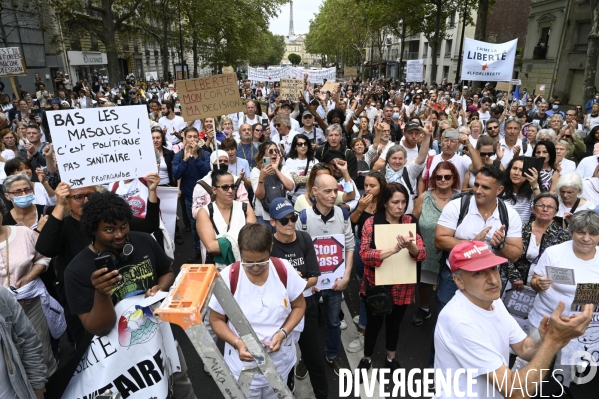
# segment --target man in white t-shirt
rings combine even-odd
[[[183,130],[187,127],[187,124],[182,117],[176,115],[174,111],[174,103],[169,101],[164,101],[161,106],[163,116],[157,121],[165,133],[165,137],[172,145],[177,144],[181,142],[181,134]]]
[[[419,143],[422,137],[422,133],[421,126],[416,122],[410,122],[405,125],[403,137],[399,143],[406,149],[407,155],[407,164],[412,164],[418,156],[419,150]]]
[[[491,118],[490,109],[491,103],[492,105],[492,100],[488,97],[486,97],[482,99],[481,106],[478,112],[479,114],[479,119],[483,124],[483,126],[485,126],[487,121]]]
[[[576,169],[576,173],[578,173],[583,179],[588,177],[592,177],[596,168],[599,164],[599,155],[594,150],[594,155],[587,157],[583,158],[578,165]],[[599,146],[599,144],[596,145]]]
[[[277,144],[281,152],[282,156],[286,158],[289,153],[293,139],[298,132],[292,129],[292,125],[289,116],[284,114],[278,114],[273,119],[273,123],[277,129],[277,133],[273,136],[271,136],[272,141]]]
[[[532,156],[533,147],[529,145],[524,146],[523,142],[519,138],[522,126],[522,123],[519,118],[515,117],[506,119],[504,131],[505,131],[505,137],[499,140],[499,144],[503,150],[503,156],[500,163],[506,168],[513,158],[516,151],[516,149],[520,156]],[[491,125],[490,121],[487,125],[490,125]],[[489,126],[486,128],[489,129]]]
[[[508,260],[495,255],[488,248],[486,243],[478,241],[466,241],[455,246],[449,256],[452,275],[459,289],[453,298],[440,313],[434,335],[435,352],[435,366],[437,375],[436,394],[443,398],[454,398],[460,392],[465,393],[470,385],[475,398],[527,397],[534,394],[547,372],[556,353],[572,339],[584,334],[592,316],[592,305],[587,305],[582,316],[560,317],[565,305],[562,301],[550,318],[545,316],[539,326],[540,341],[527,336],[508,312],[500,298],[502,284],[498,266]],[[515,373],[508,368],[510,349],[519,356],[531,362]],[[466,371],[458,376],[455,372],[475,370],[470,381]],[[451,382],[445,387],[440,383],[439,376]],[[446,373],[451,373],[450,380]]]
[[[262,124],[262,116],[256,114],[257,108],[255,103],[253,100],[246,103],[246,109],[245,114],[241,112],[237,114],[238,122],[239,125],[247,123],[251,126],[255,124]]]

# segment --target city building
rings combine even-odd
[[[311,54],[305,51],[305,34],[300,34],[298,35],[291,35],[285,37],[285,53],[281,62],[282,65],[290,65],[288,58],[289,55],[293,53],[297,54],[301,56],[301,65],[311,67],[316,66],[320,66],[320,56]]]

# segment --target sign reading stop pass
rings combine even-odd
[[[345,270],[345,236],[342,234],[313,237],[313,243],[315,248],[317,259],[321,273],[316,286],[319,289],[331,289],[336,280],[343,277]]]

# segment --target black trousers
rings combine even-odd
[[[306,304],[306,309],[304,323],[304,329],[300,336],[298,344],[300,348],[303,360],[307,368],[314,393],[317,399],[327,398],[329,392],[323,355],[323,348],[320,337],[320,332],[318,320],[318,296],[313,295],[305,298]]]
[[[386,341],[385,347],[387,351],[395,351],[396,349],[399,336],[399,330],[401,322],[408,307],[408,305],[394,305],[392,312],[390,314],[383,316],[375,316],[371,311],[368,305],[366,305],[367,317],[367,322],[365,332],[364,355],[366,357],[371,357],[374,351],[378,335],[384,322],[385,323]]]

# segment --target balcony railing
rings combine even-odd
[[[404,52],[404,56],[403,58],[407,60],[413,60],[418,58],[418,52]]]

